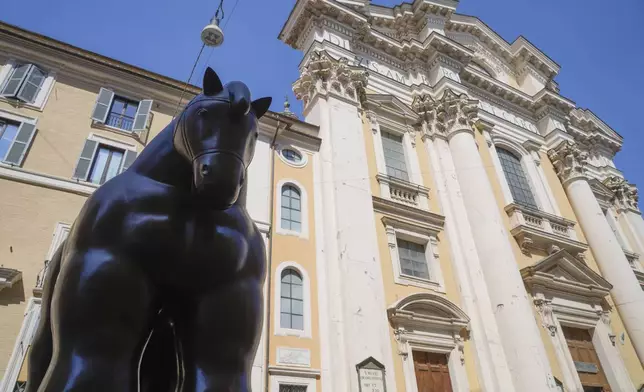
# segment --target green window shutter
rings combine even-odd
[[[91,118],[96,122],[105,123],[109,112],[114,95],[114,92],[104,88],[101,88],[99,92]]]
[[[123,164],[121,169],[120,172],[123,172],[128,169],[135,160],[137,156],[137,152],[136,151],[126,150],[125,155],[123,160]]]
[[[25,102],[29,103],[33,103],[35,100],[47,76],[42,70],[35,66],[32,66],[26,75],[25,80],[17,94],[17,98]]]
[[[83,149],[79,158],[73,174],[74,179],[82,180],[86,180],[90,170],[93,159],[95,155],[96,149],[98,146],[98,142],[88,139],[85,143]]]
[[[16,95],[24,81],[26,76],[32,67],[32,64],[22,64],[24,65],[19,65],[14,68],[12,73],[4,87],[0,95],[5,96],[10,96],[12,97]]]
[[[140,133],[147,130],[148,122],[150,115],[152,107],[153,101],[151,100],[143,100],[139,102],[139,103],[132,129],[135,132]]]
[[[4,162],[14,165],[20,166],[33,139],[36,129],[36,125],[31,123],[22,123],[19,128],[16,136],[8,152]]]

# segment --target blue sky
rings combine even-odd
[[[591,109],[626,139],[623,150],[617,155],[616,162],[629,181],[644,186],[644,133],[639,115],[644,112],[644,100],[640,94],[644,89],[644,25],[640,22],[644,13],[644,2],[640,0],[606,1],[597,0],[461,0],[458,12],[477,16],[510,42],[522,34],[562,66],[562,70],[557,78],[563,95],[575,101],[579,106]],[[215,11],[218,1],[195,0],[187,1],[165,0],[111,0],[99,9],[96,2],[84,0],[33,0],[29,1],[4,1],[0,16],[3,21],[166,75],[183,80],[187,78],[200,47],[199,33]],[[240,0],[233,14],[234,0],[225,0],[225,44],[214,50],[206,49],[193,79],[198,85],[207,61],[225,81],[242,78],[251,88],[255,97],[270,95],[274,97],[273,110],[282,111],[283,95],[289,94],[295,111],[300,112],[300,104],[296,102],[289,87],[297,77],[297,68],[301,54],[277,40],[277,35],[296,0]],[[400,2],[389,0],[376,0],[376,4],[393,5]]]

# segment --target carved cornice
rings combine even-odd
[[[576,108],[570,112],[569,123],[569,131],[582,148],[588,150],[590,154],[602,149],[606,150],[611,157],[615,155],[621,148],[623,142],[623,138],[609,126],[595,115],[591,110]]]
[[[634,211],[639,213],[638,204],[639,197],[638,194],[638,190],[636,186],[627,182],[625,179],[615,176],[610,176],[603,181],[604,185],[613,192],[612,203],[618,211],[627,210]]]
[[[412,109],[418,113],[422,120],[421,132],[423,133],[423,137],[441,137],[448,138],[456,132],[462,131],[473,132],[473,127],[478,119],[478,100],[472,100],[465,94],[458,95],[450,89],[446,89],[441,98],[437,100],[428,95],[424,95],[416,96],[412,103]]]
[[[580,177],[587,178],[587,171],[586,167],[587,163],[587,153],[583,151],[575,144],[568,141],[562,142],[556,147],[548,151],[548,155],[554,167],[556,172],[563,184]]]
[[[560,69],[559,65],[542,52],[522,36],[518,38],[511,44],[506,41],[477,17],[458,14],[453,14],[446,24],[445,30],[447,34],[454,33],[469,34],[478,39],[481,43],[494,52],[495,56],[501,58],[506,62],[512,64],[514,69],[518,70],[522,69],[524,64],[529,64],[533,67],[548,79],[550,79],[558,73]]]
[[[368,81],[368,73],[362,68],[350,65],[349,60],[345,58],[337,60],[324,51],[316,51],[311,54],[308,62],[303,68],[301,72],[300,77],[293,85],[293,90],[297,99],[304,100],[304,106],[307,106],[314,94],[318,93],[322,94],[333,93],[349,100],[364,103],[366,99],[366,88]]]

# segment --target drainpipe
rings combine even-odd
[[[265,386],[264,388],[265,392],[269,392],[269,374],[268,369],[270,361],[270,345],[271,301],[272,263],[273,226],[274,208],[274,199],[275,191],[274,187],[275,173],[275,159],[276,141],[282,124],[280,120],[278,120],[274,136],[271,142],[270,149],[271,149],[270,166],[270,188],[269,201],[270,205],[269,210],[269,221],[268,246],[267,269],[267,274],[266,283],[268,287],[267,292],[266,311],[265,309],[266,321],[265,334],[266,338],[265,357]]]

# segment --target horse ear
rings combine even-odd
[[[268,110],[272,102],[272,97],[264,97],[256,100],[251,103],[252,108],[255,114],[258,119],[262,117]]]
[[[205,72],[203,80],[203,89],[204,95],[209,96],[215,95],[219,93],[223,90],[223,85],[220,79],[216,73],[212,68],[208,67]]]

